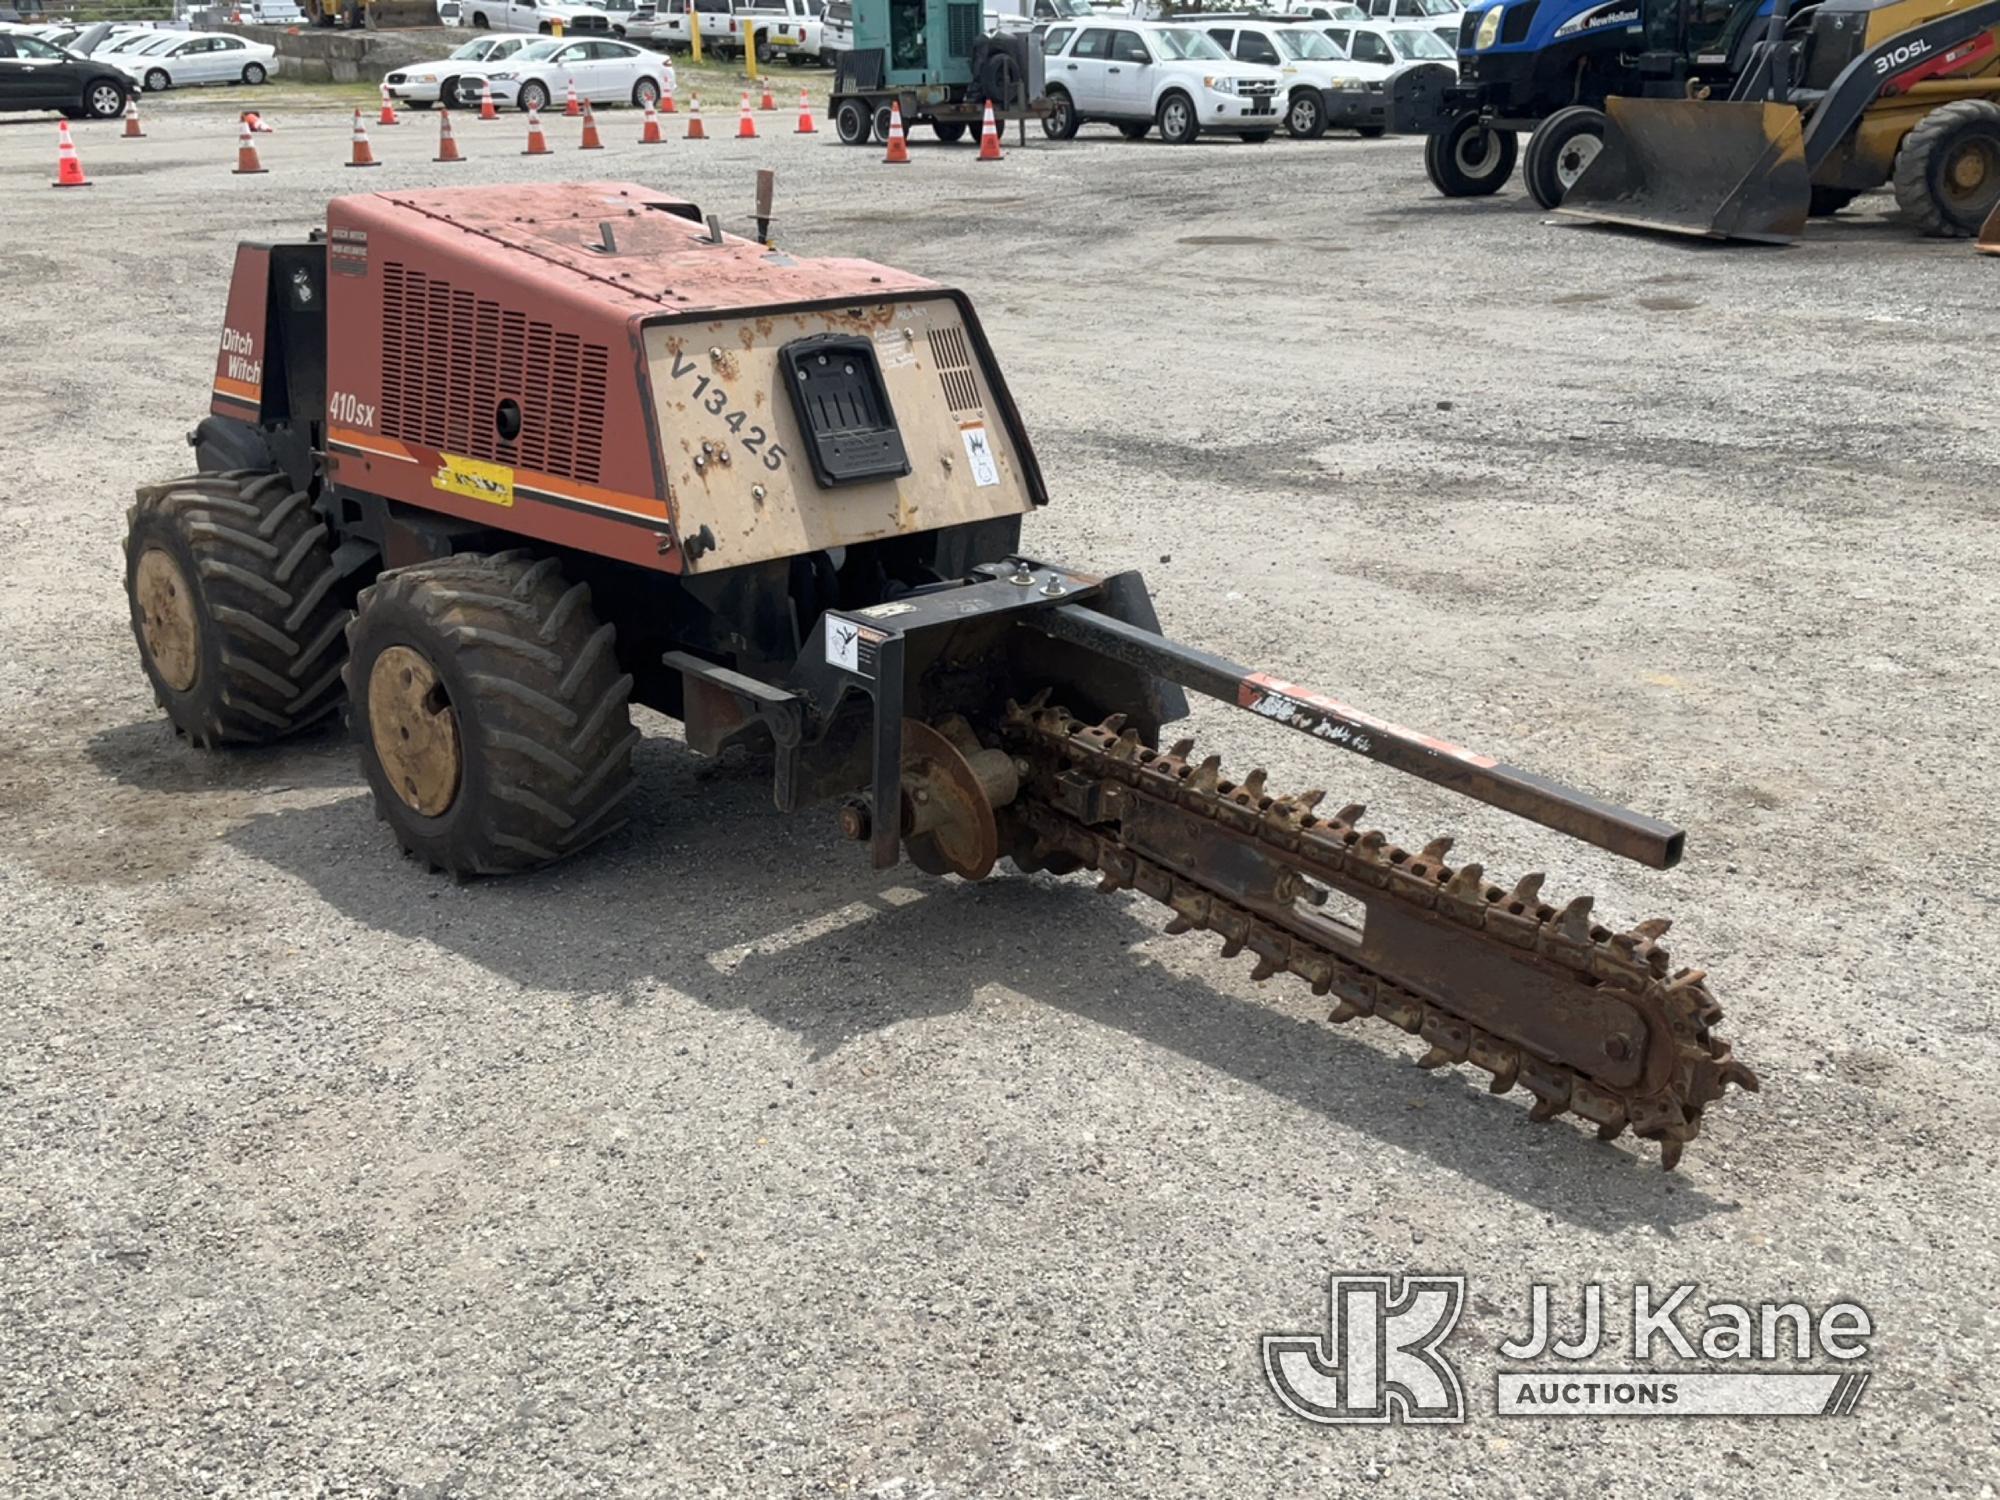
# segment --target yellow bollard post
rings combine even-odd
[[[688,13],[691,57],[692,63],[699,64],[702,60],[702,47],[699,14],[690,4]]]
[[[564,27],[563,23],[560,19],[556,19],[551,22],[552,29],[551,33],[553,37],[560,39],[564,34]]]
[[[744,30],[745,58],[749,79],[754,82],[758,77],[755,41],[755,20],[747,16],[743,20]]]

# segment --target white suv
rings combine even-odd
[[[1308,26],[1256,21],[1226,21],[1206,27],[1207,36],[1237,62],[1278,70],[1281,78],[1281,112],[1288,133],[1296,139],[1319,139],[1331,123],[1349,123],[1341,107],[1342,93],[1356,69],[1329,37]]]
[[[1112,122],[1128,139],[1142,139],[1157,123],[1162,139],[1173,145],[1193,142],[1205,130],[1236,134],[1251,142],[1267,141],[1282,122],[1277,103],[1280,80],[1275,70],[1237,64],[1200,30],[1188,25],[1141,23],[1093,25],[1079,23],[1051,27],[1044,38],[1047,112],[1042,128],[1051,139],[1068,140],[1084,122]]]

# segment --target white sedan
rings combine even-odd
[[[534,41],[501,62],[473,64],[458,77],[457,103],[477,107],[484,86],[490,83],[496,105],[542,110],[566,101],[569,85],[574,84],[578,98],[595,104],[628,103],[641,107],[659,102],[669,65],[662,55],[621,41],[602,39],[545,39]]]
[[[273,46],[226,34],[196,34],[140,51],[113,54],[106,58],[150,93],[173,87],[225,83],[262,84],[279,66]]]
[[[517,53],[532,40],[524,35],[502,35],[481,36],[459,47],[445,59],[402,67],[388,73],[383,81],[390,95],[400,103],[426,107],[445,97],[455,99],[457,81],[468,67],[482,63],[496,65]]]

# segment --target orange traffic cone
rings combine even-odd
[[[800,110],[798,123],[795,133],[817,133],[810,106],[808,89],[802,85],[800,99]]]
[[[52,185],[59,187],[73,187],[93,185],[84,173],[67,120],[59,121],[58,176]]]
[[[979,162],[1004,160],[992,101],[986,100],[978,157]]]
[[[253,134],[262,133],[274,133],[275,127],[262,120],[260,114],[253,110],[242,111],[241,119],[247,122]]]
[[[439,136],[438,153],[433,160],[439,163],[454,163],[466,160],[458,148],[454,135],[451,117],[449,111],[441,108],[439,119]]]
[[[770,111],[776,108],[775,102],[770,84],[767,80],[764,85],[759,108],[765,111]]]
[[[128,94],[124,114],[123,139],[140,139],[145,137],[145,133],[141,127],[140,119],[137,107],[137,94]]]
[[[745,90],[741,97],[741,108],[739,126],[736,137],[740,139],[756,137],[757,133],[750,106],[748,94]]]
[[[698,94],[692,94],[688,122],[688,126],[685,138],[689,140],[705,140],[706,136],[700,115]]]
[[[910,160],[898,101],[892,101],[890,125],[887,140],[887,151],[883,160],[885,164],[908,164]]]
[[[531,106],[528,113],[528,147],[522,154],[526,156],[552,154],[544,133],[537,109]]]
[[[482,85],[479,119],[483,121],[497,121],[499,117],[489,81],[485,81]]]
[[[354,111],[351,156],[348,167],[372,167],[381,165],[373,156],[360,109]]]
[[[645,108],[641,144],[663,144],[664,138],[654,106],[649,103]]]
[[[667,79],[660,105],[660,114],[671,115],[677,112],[675,100],[675,81],[669,69],[669,75]]]
[[[238,149],[238,162],[233,175],[261,175],[267,170],[262,167],[254,140],[251,124],[247,118],[240,122]]]
[[[568,81],[564,114],[566,118],[578,117],[581,113],[573,79]]]
[[[581,137],[579,150],[601,150],[603,146],[591,106],[586,102],[583,107]]]
[[[381,86],[381,107],[378,119],[378,126],[390,127],[397,126],[400,122],[395,112],[391,96],[386,83]]]

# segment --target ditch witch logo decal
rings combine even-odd
[[[1801,1303],[1695,1302],[1692,1283],[1661,1292],[1644,1283],[1632,1288],[1629,1357],[1646,1368],[1579,1368],[1606,1350],[1605,1291],[1595,1283],[1582,1289],[1574,1337],[1560,1337],[1554,1326],[1549,1285],[1532,1286],[1527,1333],[1497,1346],[1501,1359],[1537,1364],[1500,1370],[1495,1378],[1495,1412],[1502,1416],[1788,1416],[1852,1414],[1871,1376],[1865,1370],[1773,1368],[1824,1359],[1847,1363],[1866,1357],[1872,1323],[1866,1310],[1851,1302],[1833,1303],[1817,1314]],[[1329,1278],[1327,1332],[1263,1336],[1260,1349],[1266,1378],[1282,1406],[1314,1424],[1463,1423],[1466,1409],[1460,1374],[1442,1349],[1459,1321],[1467,1292],[1464,1276],[1411,1274],[1400,1281],[1384,1275],[1335,1275]],[[1651,1363],[1656,1359],[1757,1366],[1734,1369],[1686,1369]]]

